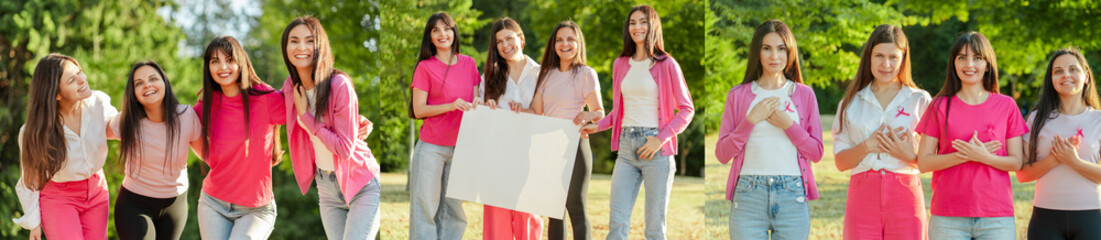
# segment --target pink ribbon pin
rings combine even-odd
[[[786,112],[790,112],[794,113],[795,111],[790,108],[792,102],[786,102],[785,106],[785,110]]]
[[[900,116],[912,116],[908,113],[904,112],[905,109],[901,106],[898,106],[897,111],[898,109],[898,113],[896,114],[896,118],[898,118]]]
[[[1075,136],[1082,138],[1084,138],[1083,130],[1080,126],[1078,129],[1077,127],[1077,132]]]

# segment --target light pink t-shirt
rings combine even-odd
[[[128,190],[143,196],[155,198],[172,198],[184,193],[188,188],[187,162],[190,142],[201,141],[201,128],[200,121],[194,110],[186,105],[179,105],[176,110],[179,114],[178,125],[179,129],[175,136],[172,150],[167,150],[167,126],[165,122],[156,123],[143,118],[140,122],[141,127],[140,138],[140,156],[128,160],[137,163],[132,167],[127,166],[125,177],[122,184]],[[110,120],[109,130],[115,137],[120,135],[121,114]]]
[[[544,116],[566,119],[571,119],[575,118],[577,114],[583,111],[586,105],[585,98],[588,94],[595,92],[599,100],[599,96],[600,87],[597,81],[597,74],[593,69],[587,66],[581,66],[571,71],[562,72],[556,69],[552,69],[547,72],[548,76],[544,80],[541,87],[537,87],[537,91],[542,93],[543,102]]]
[[[1089,180],[1065,164],[1058,164],[1036,182],[1035,189],[1034,206],[1047,209],[1064,210],[1072,211],[1077,210],[1092,210],[1101,209],[1101,185]],[[1101,151],[1101,111],[1087,107],[1085,112],[1077,115],[1067,115],[1059,114],[1056,118],[1047,120],[1040,131],[1037,141],[1036,155],[1037,159],[1043,159],[1049,156],[1052,138],[1057,135],[1063,138],[1069,138],[1077,135],[1082,138],[1077,152],[1080,158],[1088,162],[1097,164],[1099,155]],[[1031,126],[1035,115],[1030,113],[1028,125]],[[1029,140],[1030,134],[1025,136],[1025,142]]]
[[[948,123],[945,127],[947,102],[942,98],[938,98],[933,101],[917,127],[916,132],[939,139],[938,154],[947,154],[957,152],[951,145],[951,141],[958,139],[969,140],[976,130],[982,142],[999,141],[1005,146],[1007,140],[1027,133],[1028,129],[1014,100],[1006,95],[992,94],[986,101],[977,105],[968,105],[955,96],[951,97],[950,112],[947,113]],[[930,207],[932,215],[955,217],[1014,217],[1013,200],[1010,179],[1008,173],[988,165],[976,162],[967,162],[934,172],[931,185],[933,190],[932,202]],[[1007,149],[1003,147],[994,154],[1007,157]]]
[[[428,93],[426,104],[431,105],[449,104],[460,98],[468,102],[473,101],[473,88],[480,83],[481,79],[474,59],[465,55],[456,55],[457,59],[456,64],[449,66],[434,56],[420,62],[415,71],[412,82],[412,87]],[[443,114],[424,118],[419,134],[420,140],[436,145],[447,146],[454,146],[456,141],[463,111],[455,110]]]

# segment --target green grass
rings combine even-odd
[[[825,151],[823,159],[818,163],[812,165],[821,199],[810,201],[811,217],[811,239],[842,239],[842,227],[849,176],[850,172],[841,172],[836,169],[833,157],[833,141],[832,136],[829,132],[828,126],[832,126],[833,115],[823,115],[822,119],[824,128],[823,139]],[[705,173],[705,181],[706,201],[705,206],[706,226],[708,239],[729,239],[728,225],[730,202],[725,200],[726,181],[730,170],[730,165],[719,164],[714,154],[714,150],[718,135],[712,134],[705,138],[707,150]],[[1025,239],[1028,221],[1031,215],[1034,184],[1030,183],[1021,184],[1016,181],[1015,173],[1011,173],[1012,177],[1017,235],[1018,239]],[[928,208],[932,195],[930,187],[931,173],[924,173],[922,177],[926,208]]]
[[[703,211],[704,207],[703,178],[677,176],[674,181],[667,216],[667,235],[669,239],[703,239],[704,232],[699,229],[704,223]],[[406,177],[405,173],[382,173],[382,221],[380,235],[383,239],[408,239],[409,215],[409,192],[405,191]],[[593,174],[589,187],[587,206],[590,224],[593,228],[593,239],[605,239],[608,232],[609,202],[611,175],[601,174]],[[482,239],[482,214],[483,208],[481,204],[467,202],[463,206],[467,219],[467,226],[463,239]],[[643,222],[644,190],[641,191],[632,213],[630,239],[643,239]],[[544,217],[544,239],[546,236],[546,217]]]

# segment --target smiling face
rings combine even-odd
[[[522,50],[524,46],[525,42],[522,36],[516,32],[508,29],[500,29],[495,35],[496,47],[499,55],[504,59],[511,61],[519,61],[523,60],[523,55]]]
[[[628,27],[628,31],[632,40],[639,45],[645,45],[646,38],[650,28],[650,24],[646,15],[643,11],[634,11],[629,18]]]
[[[440,20],[441,21],[437,21],[431,31],[431,40],[438,52],[447,52],[451,51],[452,42],[454,38],[454,33],[451,27],[447,25],[444,21]]]
[[[564,26],[557,31],[555,39],[555,51],[559,58],[563,66],[572,62],[577,55],[578,39],[573,29]]]
[[[980,54],[972,50],[972,48],[968,46],[963,48],[954,59],[955,70],[960,79],[962,84],[982,84],[983,78],[987,70],[988,62]]]
[[[220,85],[223,89],[228,88],[237,88],[239,85],[238,81],[240,72],[237,60],[229,56],[222,51],[218,50],[219,51],[214,51],[214,53],[209,61],[209,70],[215,82]]]
[[[285,51],[289,55],[288,58],[292,65],[300,70],[310,70],[315,64],[314,56],[316,47],[315,38],[306,24],[299,24],[290,31],[288,35],[289,39],[286,45]]]
[[[133,75],[134,93],[139,103],[147,107],[159,106],[163,102],[165,95],[165,85],[164,78],[154,67],[146,65],[138,68]]]
[[[1074,55],[1070,54],[1063,54],[1055,59],[1052,65],[1051,73],[1051,80],[1056,92],[1058,92],[1060,96],[1079,96],[1083,91],[1087,78],[1082,66]]]
[[[884,83],[888,83],[896,80],[903,61],[903,51],[894,43],[881,43],[874,46],[872,52],[871,66],[872,74],[877,82]]]
[[[60,101],[69,102],[75,102],[89,97],[93,94],[88,84],[86,76],[78,65],[70,61],[64,61],[62,65],[63,72],[61,77],[59,80],[59,91],[56,99]]]
[[[765,75],[769,75],[778,73],[782,73],[785,69],[788,61],[788,48],[779,34],[774,32],[765,35],[762,39],[762,44],[760,52],[760,57],[764,72]]]

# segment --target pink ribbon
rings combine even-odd
[[[785,111],[794,113],[795,111],[790,108],[792,102],[786,102],[785,107]]]
[[[898,106],[897,111],[898,109],[898,113],[896,114],[896,118],[898,118],[900,116],[912,116],[908,113],[904,112],[904,108],[902,106]]]
[[[1084,138],[1083,129],[1079,127],[1078,129],[1077,127],[1077,134],[1075,136],[1082,138]]]

